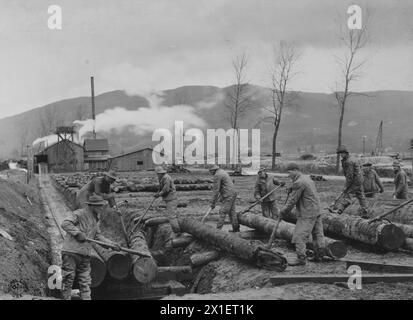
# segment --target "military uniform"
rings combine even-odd
[[[93,194],[99,195],[106,200],[108,200],[110,206],[113,207],[114,205],[114,200],[111,194],[111,184],[106,181],[105,177],[95,177],[92,179],[85,185],[81,188],[77,195],[76,200],[78,208],[83,208],[87,206],[85,202],[89,200],[89,197]]]
[[[395,194],[396,199],[407,199],[408,187],[407,176],[404,170],[400,168],[400,169],[397,173],[394,179],[395,190],[394,194]]]
[[[70,300],[72,287],[76,274],[78,278],[81,297],[82,300],[90,300],[90,289],[91,283],[90,268],[91,244],[87,242],[79,242],[75,237],[80,233],[84,233],[89,238],[111,243],[113,242],[104,237],[101,233],[98,220],[93,212],[88,207],[75,210],[71,216],[62,222],[61,227],[66,233],[62,249],[62,285],[63,283],[62,294],[64,299]]]
[[[257,200],[262,197],[269,193],[273,189],[280,185],[280,182],[274,178],[274,176],[267,173],[265,178],[258,176],[256,181],[255,188],[254,196]],[[276,195],[274,191],[265,199],[261,203],[262,213],[264,217],[275,219],[278,217],[278,209],[276,203]]]
[[[295,245],[298,259],[302,261],[306,261],[306,243],[310,241],[312,236],[314,244],[314,249],[317,253],[325,249],[325,243],[321,213],[320,202],[314,182],[309,177],[297,172],[292,185],[290,194],[287,202],[280,212],[281,217],[286,212],[290,212],[295,206],[297,220],[293,235],[292,241]]]
[[[166,205],[166,211],[172,230],[176,233],[180,233],[180,230],[176,212],[177,208],[177,202],[176,189],[173,181],[170,175],[164,174],[159,181],[159,191],[158,193],[162,198]]]
[[[363,179],[359,163],[351,157],[346,158],[341,160],[344,175],[346,180],[345,189],[342,196],[339,200],[337,206],[338,212],[341,213],[351,204],[351,195],[354,195],[358,200],[360,204],[361,209],[365,212],[367,212],[367,205],[364,193],[363,186]]]
[[[217,225],[217,229],[222,229],[225,222],[226,215],[228,215],[230,219],[232,225],[233,231],[239,231],[239,225],[237,215],[235,211],[235,204],[237,193],[235,192],[233,183],[229,175],[225,171],[221,169],[217,169],[214,175],[213,196],[211,202],[211,207],[215,207],[218,200],[219,196],[221,196],[222,205],[219,212],[219,219]]]
[[[365,194],[366,197],[372,198],[374,197],[376,193],[380,192],[380,193],[384,192],[384,187],[377,173],[374,169],[370,169],[370,171],[365,171],[363,174],[363,190]]]

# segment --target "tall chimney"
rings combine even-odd
[[[92,75],[90,79],[91,81],[91,94],[92,110],[93,128],[93,138],[96,139],[95,124],[95,109],[94,92],[94,78]]]

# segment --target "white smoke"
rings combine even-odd
[[[45,148],[54,144],[57,143],[58,139],[57,135],[48,135],[37,139],[33,141],[32,145],[33,147],[38,146],[42,146],[40,147]]]
[[[20,168],[17,162],[13,162],[11,161],[8,163],[9,169],[14,170],[18,170],[22,171],[27,172],[27,170],[23,168]]]

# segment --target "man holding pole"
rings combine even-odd
[[[254,196],[257,201],[267,194],[272,190],[273,190],[278,186],[283,185],[272,175],[267,173],[265,168],[263,167],[259,169],[258,174],[257,180],[255,185],[255,189]],[[274,191],[265,199],[261,203],[262,212],[263,216],[268,218],[275,219],[278,217],[278,209],[276,203],[276,196]]]
[[[235,203],[237,195],[235,191],[234,185],[229,175],[223,170],[214,164],[209,168],[210,174],[214,176],[213,195],[211,201],[211,209],[214,209],[218,200],[219,196],[221,197],[222,205],[219,212],[219,219],[217,225],[217,229],[222,229],[225,222],[225,218],[228,214],[233,229],[229,232],[239,232],[240,230],[237,214],[235,211]]]
[[[81,298],[83,300],[91,300],[91,275],[90,258],[92,249],[91,244],[87,242],[87,238],[94,239],[110,244],[119,252],[120,246],[102,235],[100,230],[99,223],[100,216],[104,211],[104,206],[108,203],[101,197],[93,194],[86,203],[86,207],[74,211],[72,215],[64,220],[61,225],[66,234],[62,249],[62,298],[66,300],[70,300],[72,287],[76,274],[78,278]]]
[[[289,265],[293,266],[306,264],[306,243],[310,241],[311,234],[313,238],[315,256],[313,261],[321,261],[325,250],[325,244],[321,214],[320,200],[314,183],[309,177],[302,174],[299,170],[298,164],[290,163],[287,167],[288,174],[292,181],[291,191],[288,198],[287,202],[280,212],[280,217],[289,212],[295,207],[297,220],[292,240],[292,243],[295,243],[296,255],[295,259],[288,261]]]
[[[384,187],[377,172],[372,168],[372,163],[368,162],[362,165],[363,169],[363,187],[365,195],[368,198],[374,198],[377,193],[383,193],[384,191]]]

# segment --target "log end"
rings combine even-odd
[[[331,243],[329,243],[326,247],[327,255],[332,258],[336,259],[340,259],[346,256],[347,254],[347,246],[341,241],[335,241]]]
[[[141,258],[136,261],[133,265],[133,269],[132,271],[135,279],[140,283],[145,284],[151,282],[156,276],[157,270],[157,266],[153,258]]]
[[[125,279],[128,276],[131,269],[131,259],[129,255],[121,253],[117,253],[117,254],[112,255],[108,261],[107,262],[107,267],[109,275],[113,278],[119,280]]]
[[[102,283],[105,278],[107,270],[106,264],[100,259],[96,257],[92,256],[91,259],[91,287],[93,288],[97,287]]]
[[[394,250],[398,249],[402,247],[405,241],[406,237],[402,229],[393,224],[386,224],[381,230],[379,236],[379,242],[381,246],[385,249],[390,250]]]
[[[287,268],[287,261],[285,257],[281,254],[267,249],[259,247],[256,253],[256,262],[257,266],[263,268],[267,270],[282,272],[283,271]]]

